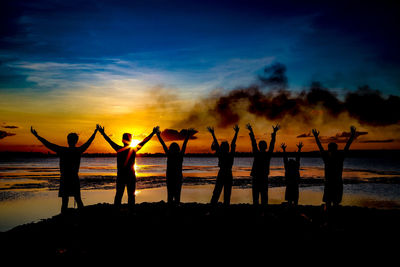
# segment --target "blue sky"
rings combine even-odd
[[[209,91],[218,87],[229,88],[249,84],[264,67],[272,62],[281,62],[287,66],[290,87],[294,89],[309,85],[313,81],[318,80],[328,87],[352,89],[365,84],[389,94],[399,94],[400,82],[399,30],[399,10],[397,6],[383,2],[378,3],[329,1],[310,1],[301,3],[288,1],[272,2],[264,1],[49,1],[2,1],[2,26],[0,44],[0,89],[6,91],[32,89],[43,91],[58,88],[65,90],[65,83],[83,82],[100,83],[104,77],[129,77],[143,80],[149,85],[154,84],[194,91]]]

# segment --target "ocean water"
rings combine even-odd
[[[60,213],[61,200],[57,197],[59,180],[58,158],[12,158],[0,160],[0,231],[5,231],[20,224],[47,218]],[[345,160],[343,176],[344,180],[344,195],[342,204],[378,208],[400,208],[400,160],[391,158],[349,158]],[[116,157],[94,158],[85,157],[81,159],[80,177],[82,192],[82,198],[85,205],[100,203],[112,203],[115,192],[116,168]],[[183,167],[184,182],[182,193],[182,202],[197,202],[206,203],[210,200],[216,175],[218,171],[217,158],[209,157],[185,157]],[[160,157],[138,157],[135,166],[137,177],[137,202],[150,202],[166,200],[165,176],[166,158]],[[321,158],[302,158],[301,163],[301,178],[299,203],[305,205],[322,205],[324,167]],[[253,158],[236,158],[233,169],[234,183],[232,194],[232,203],[252,203],[250,171]],[[269,202],[275,204],[284,203],[284,174],[282,158],[272,158],[270,176]],[[74,202],[72,197],[68,206],[74,207]],[[123,201],[127,202],[125,193]]]

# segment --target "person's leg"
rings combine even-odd
[[[267,178],[264,178],[260,179],[260,184],[261,198],[261,202],[263,206],[267,206],[268,204],[268,185]]]
[[[84,205],[81,198],[80,191],[78,194],[74,196],[75,200],[77,204],[78,209],[82,209],[84,206]]]
[[[216,183],[214,188],[212,198],[210,203],[214,205],[218,203],[219,198],[222,191],[223,186],[223,182],[220,176],[219,174],[216,180]]]
[[[172,177],[167,177],[167,203],[170,205],[172,205],[174,201],[174,195],[175,189],[174,191],[175,184]]]
[[[67,196],[63,196],[62,198],[62,202],[61,213],[65,213],[66,212],[68,207],[69,197]]]
[[[125,188],[125,183],[121,181],[120,180],[119,182],[117,177],[116,189],[116,193],[114,201],[114,205],[116,206],[120,206],[121,204],[122,199]]]
[[[232,188],[232,177],[225,177],[224,188],[224,205],[226,206],[230,205],[231,194]]]
[[[252,182],[252,191],[253,205],[258,206],[259,202],[259,193],[260,193],[258,189],[257,179],[253,177]]]
[[[326,201],[325,203],[326,207],[325,205],[326,209],[324,210],[329,211],[332,205],[332,202],[330,201]]]
[[[294,204],[297,208],[298,205],[299,195],[299,186],[297,183],[296,186],[294,200]]]
[[[338,181],[336,186],[335,187],[335,191],[334,195],[335,195],[334,199],[334,203],[333,203],[335,207],[339,207],[342,200],[343,194],[343,183],[342,181]]]
[[[179,178],[176,185],[175,198],[176,204],[180,204],[181,193],[182,187],[182,178]]]
[[[128,201],[128,205],[131,207],[135,205],[135,195],[136,185],[136,181],[135,177],[131,177],[127,182],[127,187]]]

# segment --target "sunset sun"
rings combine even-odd
[[[132,139],[130,145],[128,146],[132,147],[136,147],[140,142],[140,140],[134,139]]]

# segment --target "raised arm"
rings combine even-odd
[[[58,153],[63,147],[56,145],[52,143],[51,143],[45,139],[38,135],[37,131],[31,126],[31,133],[46,147],[54,152]]]
[[[184,141],[182,146],[181,153],[183,156],[185,153],[185,152],[187,145],[189,139],[191,135],[192,135],[196,132],[193,128],[189,128],[188,130],[187,128],[187,133]]]
[[[300,160],[301,150],[303,146],[303,143],[301,142],[300,141],[298,145],[297,143],[298,151],[296,157],[296,161],[299,165],[300,164]]]
[[[317,129],[312,129],[312,132],[314,136],[319,149],[322,154],[324,151],[324,149],[320,141],[318,135],[319,137],[319,131],[315,130]]]
[[[288,158],[286,152],[287,145],[284,143],[282,143],[281,146],[283,153],[284,166],[286,167],[288,162]]]
[[[207,127],[207,129],[211,134],[213,138],[214,144],[215,142],[216,151],[219,151],[219,144],[217,139],[215,135],[214,128],[212,127]]]
[[[152,133],[150,134],[134,148],[136,152],[140,150],[153,136],[155,133],[159,131],[159,126],[155,126],[157,127],[154,127]]]
[[[276,138],[276,134],[277,132],[280,128],[279,124],[275,125],[277,126],[273,126],[272,125],[273,131],[271,135],[271,139],[269,149],[268,151],[271,153],[275,150],[274,149]]]
[[[234,129],[235,133],[231,143],[231,153],[235,153],[236,146],[236,142],[238,134],[240,128],[237,126],[239,125],[235,125],[233,129]]]
[[[79,147],[81,151],[81,153],[82,153],[87,150],[90,145],[93,141],[95,137],[98,130],[98,128],[97,126],[94,132],[91,137],[90,137],[86,143]]]
[[[252,145],[252,149],[253,153],[257,152],[258,150],[258,149],[255,136],[251,125],[250,124],[249,122],[246,126],[246,127],[249,131],[249,135],[251,140]]]
[[[351,135],[347,142],[345,147],[344,150],[345,154],[347,153],[351,145],[355,138],[356,134],[356,128],[353,126],[352,125],[350,129],[351,131]]]
[[[157,136],[166,154],[168,153],[168,148],[165,143],[161,136],[161,133],[159,129],[156,133]]]
[[[105,133],[105,129],[99,125],[97,125],[97,128],[100,133],[101,133],[104,138],[111,146],[116,152],[122,148],[123,147],[119,145],[112,141]]]

